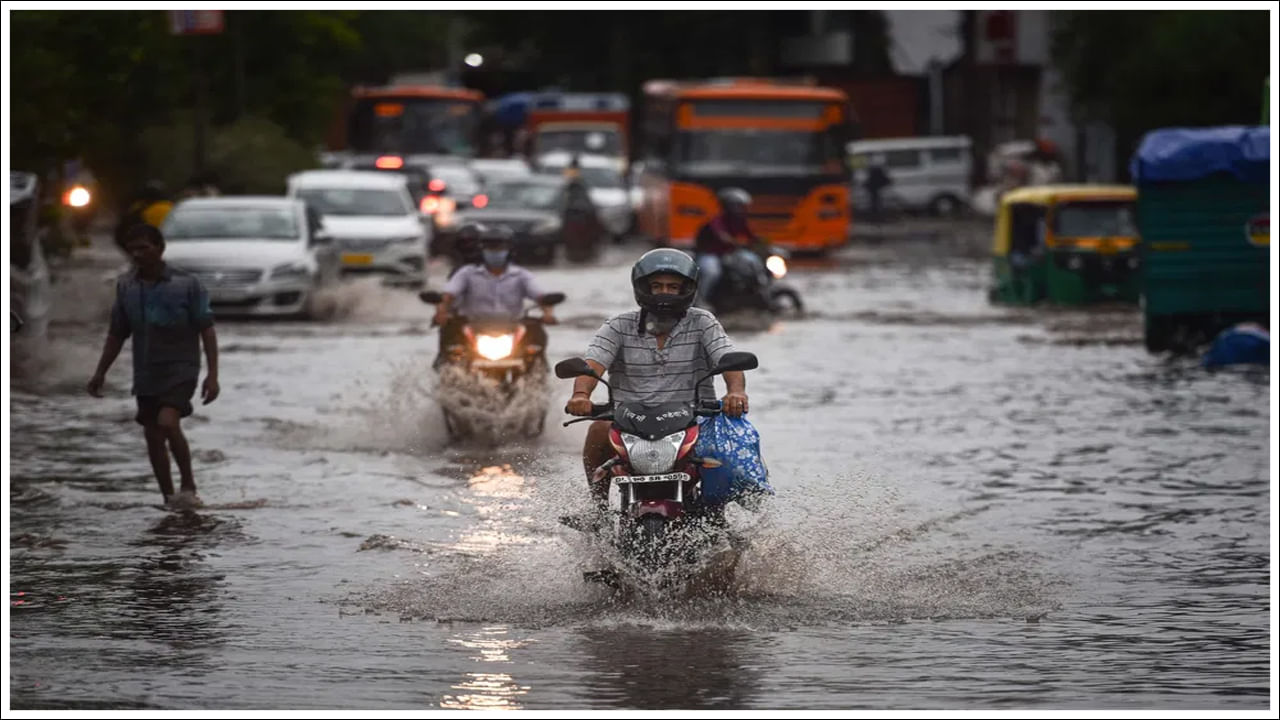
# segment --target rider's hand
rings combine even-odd
[[[547,325],[553,325],[558,323],[558,321],[554,316],[552,312],[548,311],[544,311],[541,320],[542,324]]]
[[[748,411],[748,399],[746,394],[741,392],[730,392],[725,395],[722,401],[723,412],[733,417],[737,417]]]
[[[592,413],[592,403],[589,394],[579,392],[574,394],[566,405],[566,413],[576,416],[590,416]]]

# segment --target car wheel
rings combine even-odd
[[[951,195],[941,195],[933,199],[930,203],[929,208],[931,213],[936,216],[945,218],[957,216],[963,207],[959,199]]]

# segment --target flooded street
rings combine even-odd
[[[1204,372],[1193,359],[1170,360],[1145,353],[1137,309],[1078,311],[1005,309],[986,303],[985,225],[975,239],[938,235],[853,244],[827,261],[801,260],[790,276],[812,314],[759,332],[730,332],[738,348],[759,355],[746,385],[776,494],[759,514],[734,507],[729,519],[749,540],[731,593],[691,599],[618,598],[581,578],[596,559],[580,536],[556,517],[588,507],[580,457],[584,425],[560,427],[571,383],[552,378],[545,433],[535,441],[449,446],[430,366],[437,344],[428,308],[411,294],[360,281],[338,291],[339,317],[325,323],[219,321],[222,396],[184,422],[206,508],[188,515],[163,512],[130,396],[128,347],[108,374],[105,401],[83,392],[105,337],[108,289],[99,289],[104,268],[80,269],[85,282],[60,300],[47,357],[33,377],[13,379],[10,424],[10,690],[13,708],[294,709],[588,708],[785,709],[1267,709],[1270,692],[1270,376],[1267,370]],[[550,334],[549,360],[579,355],[607,316],[632,308],[629,265],[644,247],[612,247],[597,266],[534,268],[546,289],[568,294]]]

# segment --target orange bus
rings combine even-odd
[[[848,176],[845,169],[844,146],[852,134],[853,114],[847,94],[835,89],[754,79],[687,83],[652,81],[645,83],[640,123],[638,232],[654,243],[690,249],[699,229],[720,212],[716,192],[727,187],[740,187],[752,195],[748,220],[754,232],[769,242],[791,250],[821,252],[846,244],[850,225]]]
[[[468,89],[438,86],[403,85],[372,88],[359,86],[353,90],[330,135],[330,149],[363,154],[394,154],[398,155],[431,154],[475,156],[480,142],[480,121],[484,97],[482,93]]]

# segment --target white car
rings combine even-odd
[[[422,284],[430,234],[430,219],[415,205],[405,176],[398,173],[345,170],[309,170],[289,176],[286,195],[303,200],[321,214],[326,232],[333,237],[344,272],[374,272],[388,274],[390,280],[413,284]]]
[[[532,174],[532,170],[527,162],[521,158],[478,158],[470,160],[469,164],[473,172],[486,184],[500,182],[504,180],[527,177]]]
[[[178,203],[167,216],[161,229],[166,240],[164,260],[197,276],[208,291],[212,307],[216,314],[313,316],[317,313],[316,292],[338,280],[338,258],[329,238],[323,232],[319,215],[298,199],[270,196],[228,196],[208,198],[191,198]]]

